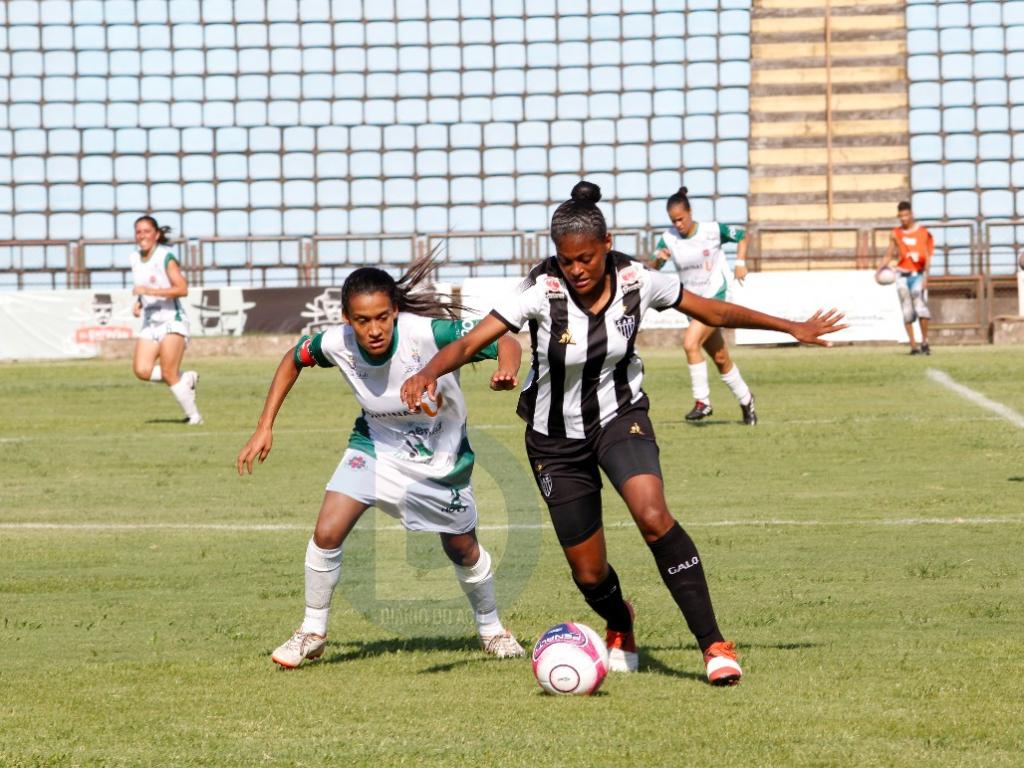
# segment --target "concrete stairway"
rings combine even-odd
[[[882,237],[871,229],[895,225],[896,202],[909,197],[905,0],[755,0],[752,23],[750,227],[761,234],[756,266],[760,269],[864,266],[871,238]]]

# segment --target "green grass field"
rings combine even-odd
[[[304,371],[279,420],[273,454],[253,477],[237,478],[232,464],[259,412],[276,360],[196,360],[205,427],[186,428],[165,389],[133,380],[127,363],[0,364],[0,766],[166,766],[491,765],[854,766],[1020,766],[1024,749],[1024,638],[1021,601],[1024,590],[1024,430],[927,379],[928,367],[1024,413],[1024,348],[938,348],[930,359],[887,348],[739,350],[736,357],[757,396],[762,425],[746,429],[724,385],[712,383],[716,414],[704,427],[685,425],[690,386],[680,352],[649,351],[644,357],[671,507],[700,546],[722,628],[740,647],[747,677],[733,689],[705,685],[701,659],[638,534],[614,494],[605,494],[610,557],[638,610],[641,673],[611,677],[591,699],[542,696],[527,661],[492,661],[477,649],[460,593],[433,536],[407,536],[378,514],[368,514],[348,544],[325,659],[289,673],[275,668],[268,655],[302,619],[302,557],[321,497],[357,410],[336,372]],[[488,392],[484,365],[464,373],[479,468],[475,476],[484,543],[495,552],[505,621],[526,644],[559,620],[577,619],[603,629],[575,591],[565,565],[526,470],[513,394]]]

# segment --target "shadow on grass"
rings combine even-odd
[[[1012,476],[1008,478],[1008,481],[1013,482],[1024,482],[1024,476]]]
[[[182,424],[185,422],[185,418],[155,418],[153,419],[149,419],[144,422],[146,424]]]
[[[706,674],[681,670],[670,667],[653,655],[650,651],[676,651],[685,650],[700,654],[695,645],[683,644],[679,645],[649,646],[639,649],[639,671],[699,681],[706,682]],[[797,642],[768,644],[764,643],[743,643],[738,650],[742,653],[744,649],[796,650],[821,646],[821,643]]]
[[[428,672],[444,672],[458,666],[486,659],[480,652],[480,647],[475,638],[469,637],[456,638],[444,637],[413,637],[411,638],[393,638],[362,642],[350,641],[339,643],[343,650],[326,653],[322,659],[322,663],[333,664],[406,652],[464,652],[473,653],[468,658],[428,668]]]

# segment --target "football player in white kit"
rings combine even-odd
[[[402,382],[442,348],[468,332],[476,323],[453,318],[451,306],[419,287],[436,265],[430,258],[413,264],[408,273],[397,282],[383,270],[371,267],[355,270],[341,288],[344,323],[302,339],[282,360],[271,384],[257,428],[237,458],[238,473],[252,472],[253,461],[263,462],[271,450],[273,421],[303,367],[337,367],[362,408],[337,469],[329,480],[305,560],[305,618],[292,637],[273,652],[272,661],[288,669],[324,653],[331,597],[340,577],[343,542],[364,511],[373,505],[399,520],[408,531],[436,532],[473,610],[484,651],[499,658],[523,656],[524,650],[499,620],[490,555],[475,537],[478,515],[470,480],[475,458],[466,433],[466,407],[457,374],[440,379],[435,399],[416,412],[409,412],[399,396]],[[498,359],[498,368],[491,380],[492,390],[515,389],[521,356],[519,342],[507,335],[479,353],[475,359]]]
[[[140,380],[166,383],[185,415],[185,422],[191,425],[203,424],[203,419],[196,406],[196,387],[199,376],[192,370],[179,374],[179,369],[189,337],[189,324],[180,300],[188,291],[187,283],[174,252],[167,247],[169,227],[160,227],[152,216],[142,216],[135,221],[135,240],[138,248],[130,257],[136,301],[133,307],[134,316],[142,318],[142,325],[133,356],[133,372]]]
[[[684,289],[701,297],[726,300],[729,269],[722,247],[725,242],[739,243],[734,275],[741,283],[747,273],[745,262],[747,243],[743,229],[713,222],[694,222],[687,189],[684,185],[667,200],[667,209],[673,227],[666,230],[656,246],[656,253],[648,265],[658,270],[670,260],[674,261]],[[731,359],[721,330],[709,326],[692,317],[684,335],[684,346],[691,378],[694,406],[685,419],[695,423],[713,414],[704,350],[711,356],[723,381],[738,399],[741,407],[743,423],[756,426],[757,418],[753,397],[738,368]]]

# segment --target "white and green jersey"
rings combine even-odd
[[[696,229],[690,237],[684,237],[673,227],[666,230],[656,246],[657,250],[665,249],[669,251],[679,273],[681,283],[686,290],[706,298],[724,298],[729,274],[729,269],[722,247],[723,243],[740,241],[746,236],[743,229],[714,222],[696,223]]]
[[[409,478],[427,479],[450,487],[464,487],[469,484],[474,458],[466,433],[467,411],[457,372],[446,374],[437,380],[436,401],[426,401],[419,412],[411,413],[401,400],[400,391],[405,380],[419,371],[442,348],[467,333],[477,322],[433,319],[403,312],[398,315],[390,349],[378,358],[373,358],[359,346],[352,327],[340,324],[313,336],[303,336],[295,349],[295,363],[300,366],[337,367],[351,388],[362,410],[350,437],[349,448],[361,451],[376,459],[379,468],[383,464],[396,466]],[[497,359],[497,345],[496,341],[477,354],[474,360]]]
[[[145,260],[137,249],[130,257],[134,286],[164,289],[173,287],[167,272],[168,263],[178,260],[173,252],[165,246],[157,245]],[[141,302],[144,326],[184,320],[186,316],[178,298],[167,298],[145,295],[138,297]]]

